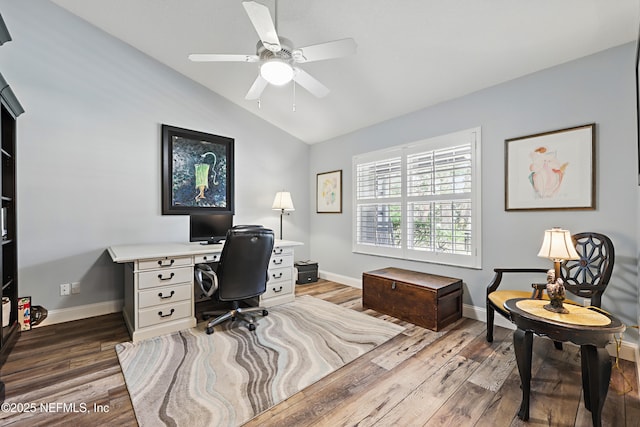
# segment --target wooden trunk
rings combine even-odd
[[[414,324],[420,326],[437,331],[461,318],[462,314],[462,280],[459,279],[388,267],[383,269],[363,273],[363,306]]]

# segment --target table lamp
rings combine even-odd
[[[281,191],[283,192],[277,192],[272,206],[272,210],[280,210],[280,238],[282,241],[282,233],[283,215],[289,215],[289,211],[295,211],[290,192]]]
[[[567,309],[563,307],[563,301],[565,298],[565,290],[561,276],[560,269],[561,262],[565,260],[576,260],[581,258],[576,251],[570,232],[561,228],[555,227],[550,230],[545,230],[542,246],[537,256],[553,260],[554,264],[554,275],[552,279],[549,276],[547,287],[547,293],[551,302],[543,307],[551,312],[560,313],[568,313]]]

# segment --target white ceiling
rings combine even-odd
[[[258,73],[258,63],[193,63],[186,58],[191,53],[231,53],[254,54],[258,37],[239,0],[51,0],[64,8],[307,143],[319,142],[533,72],[634,40],[638,35],[639,0],[279,0],[277,29],[280,36],[288,38],[298,47],[349,37],[354,38],[358,46],[356,56],[302,64],[302,68],[328,87],[332,92],[320,100],[297,86],[293,112],[293,86],[267,87],[261,98],[261,109],[256,102],[243,99]],[[273,16],[274,0],[258,0],[270,8]]]

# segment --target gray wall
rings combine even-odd
[[[464,303],[484,308],[485,288],[495,267],[551,267],[551,262],[537,257],[544,229],[560,225],[572,231],[598,231],[611,236],[617,250],[614,276],[603,300],[603,307],[617,314],[630,326],[637,323],[637,210],[638,206],[634,68],[635,45],[627,44],[425,109],[311,147],[310,191],[314,191],[315,173],[343,169],[343,213],[339,215],[311,214],[311,256],[324,271],[358,280],[363,271],[389,266],[394,266],[463,278],[465,285]],[[352,209],[352,155],[477,126],[482,127],[482,199],[483,269],[475,270],[356,254],[351,252]],[[596,149],[597,167],[597,209],[593,211],[557,211],[505,212],[504,207],[504,139],[592,123],[597,123]],[[531,281],[523,280],[518,286],[528,290]],[[311,199],[311,208],[314,213],[315,201]]]
[[[14,40],[0,48],[0,67],[26,111],[18,120],[18,219],[20,295],[32,295],[33,302],[50,310],[114,300],[122,298],[122,267],[113,264],[105,250],[109,245],[169,241],[188,241],[188,216],[161,216],[160,127],[162,123],[235,138],[235,177],[236,223],[261,223],[275,229],[279,228],[279,215],[270,208],[276,191],[283,189],[291,191],[297,211],[285,218],[285,239],[304,241],[305,246],[297,249],[297,259],[308,259],[308,181],[309,147],[181,75],[45,0],[16,1],[0,0],[0,9]],[[81,281],[81,294],[59,297],[59,284]]]

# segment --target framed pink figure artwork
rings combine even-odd
[[[505,140],[505,211],[527,210],[595,210],[595,123],[580,126],[509,139]]]

